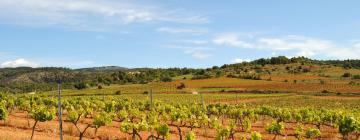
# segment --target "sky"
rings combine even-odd
[[[20,66],[41,67],[46,67],[50,66],[76,68],[103,66],[119,66],[132,68],[141,67],[166,68],[171,67],[186,67],[201,68],[248,61],[282,55],[287,57],[304,56],[315,59],[360,59],[360,0],[346,0],[342,1],[328,0],[227,0],[220,1],[216,0],[0,0],[0,67],[16,67]]]

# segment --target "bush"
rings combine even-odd
[[[103,87],[100,85],[98,85],[98,89],[102,89]]]
[[[185,140],[196,140],[196,138],[195,134],[191,131],[189,132],[185,135]]]
[[[179,87],[178,85],[177,88],[178,89],[184,89],[186,87],[184,83],[180,83]]]
[[[163,82],[171,82],[172,80],[172,78],[168,76],[164,76],[163,78],[162,76],[160,80]]]
[[[267,126],[266,129],[267,132],[271,134],[280,135],[282,131],[283,131],[285,127],[284,127],[283,123],[273,122],[272,124]]]
[[[81,82],[76,84],[75,83],[74,87],[79,90],[84,89],[88,88],[87,87],[87,84],[85,82]]]
[[[342,135],[344,139],[348,139],[348,135],[353,132],[356,131],[356,130],[358,126],[356,125],[360,125],[359,122],[358,124],[355,118],[346,116],[347,117],[342,118],[338,123],[339,129],[339,131]]]
[[[114,93],[117,95],[121,95],[121,91],[119,90]]]
[[[330,91],[326,90],[322,90],[321,93],[332,93]]]
[[[319,129],[315,128],[311,128],[307,130],[306,133],[306,137],[309,138],[317,138],[321,136],[321,133]]]
[[[0,120],[5,120],[7,118],[8,114],[8,113],[5,107],[0,106]]]
[[[159,136],[163,136],[163,138],[165,138],[169,136],[170,134],[170,128],[167,124],[163,124],[159,126],[156,128],[156,131]]]
[[[347,72],[343,74],[342,77],[351,77],[351,74],[348,72]]]
[[[352,79],[360,79],[360,75],[353,75]]]
[[[262,135],[258,132],[254,131],[256,132],[252,132],[251,135],[251,136],[250,140],[262,140]]]

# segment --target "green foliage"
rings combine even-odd
[[[339,131],[343,136],[344,138],[348,136],[351,133],[355,131],[360,127],[360,124],[354,117],[346,116],[344,117],[340,120],[339,121],[338,123]]]
[[[6,120],[7,116],[8,116],[8,112],[6,108],[4,106],[0,105],[0,120]]]
[[[159,136],[168,137],[170,136],[170,127],[166,124],[163,124],[159,125],[156,129],[156,131]]]
[[[227,127],[219,127],[221,128],[217,128],[217,134],[215,138],[217,140],[222,140],[229,136],[230,134],[230,129]]]
[[[304,135],[304,129],[302,125],[301,124],[297,124],[297,128],[296,126],[295,130],[294,134],[295,132],[295,136],[297,139],[301,139],[302,135]]]
[[[79,90],[86,89],[88,87],[86,83],[85,82],[82,82],[75,84],[74,87]]]
[[[163,76],[163,78],[162,76],[160,80],[163,82],[171,82],[172,80],[173,79],[169,76]]]
[[[305,134],[307,138],[317,138],[321,136],[321,131],[319,129],[315,128],[309,128],[306,132],[306,134]]]
[[[360,75],[353,75],[352,79],[360,79]]]
[[[250,140],[262,140],[262,135],[258,132],[254,131],[256,132],[252,132],[251,135]]]
[[[102,112],[98,114],[94,117],[94,119],[93,124],[95,128],[99,128],[99,127],[107,125],[111,123],[112,121],[112,115],[108,113]]]
[[[196,140],[196,136],[195,136],[194,132],[190,131],[191,132],[186,133],[185,138],[185,140]]]
[[[245,131],[248,132],[251,130],[252,125],[251,124],[251,120],[247,117],[243,120],[242,124],[244,128]]]
[[[281,122],[274,122],[271,124],[266,126],[265,130],[269,133],[272,134],[277,134],[277,135],[281,134],[284,129],[285,128],[283,123]]]
[[[30,113],[31,118],[35,119],[35,121],[38,121],[43,122],[53,120],[55,117],[55,112],[54,108],[49,108],[41,106],[37,106],[39,107],[36,107],[36,109],[32,110]]]

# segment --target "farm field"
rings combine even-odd
[[[190,136],[200,140],[215,139],[249,139],[261,136],[262,139],[341,139],[345,137],[349,139],[356,139],[360,136],[357,126],[352,126],[352,124],[359,125],[360,102],[359,87],[346,84],[346,82],[321,84],[312,82],[295,83],[283,82],[284,78],[291,80],[291,76],[283,75],[274,80],[252,80],[223,77],[199,80],[188,80],[180,79],[170,82],[152,82],[147,84],[111,85],[100,88],[89,88],[81,90],[71,89],[62,90],[63,126],[64,138],[69,140],[80,139],[107,139],[111,140],[122,139],[167,139],[171,140],[186,139]],[[60,137],[59,132],[58,117],[56,117],[57,97],[57,91],[48,91],[35,94],[28,94],[12,95],[2,94],[0,98],[6,112],[6,118],[0,123],[1,139],[29,139],[34,129],[33,139],[47,140]],[[318,80],[316,76],[298,76],[294,79]],[[176,88],[182,84],[186,87],[181,89]],[[341,129],[350,129],[348,132]]]
[[[272,139],[275,135],[266,130],[273,121],[278,121],[283,127],[276,138],[281,139],[297,139],[295,136],[295,129],[300,123],[305,132],[308,128],[316,128],[319,123],[321,134],[318,136],[314,136],[313,138],[321,137],[323,139],[341,139],[342,135],[338,133],[338,129],[336,125],[337,119],[345,119],[349,115],[358,119],[359,115],[360,101],[360,97],[316,96],[318,95],[280,94],[256,94],[252,93],[224,94],[202,94],[203,98],[199,95],[187,94],[153,94],[154,101],[153,108],[149,110],[150,106],[149,101],[149,95],[139,94],[97,96],[63,97],[64,112],[63,117],[66,120],[63,126],[65,139],[79,139],[79,135],[74,124],[70,121],[73,114],[82,115],[77,125],[83,128],[96,122],[93,117],[100,117],[98,130],[95,134],[96,127],[90,127],[84,134],[84,139],[128,139],[132,137],[129,133],[133,130],[121,130],[124,129],[133,128],[138,131],[139,135],[142,139],[146,139],[152,133],[158,133],[155,127],[156,125],[165,124],[169,127],[169,131],[166,135],[166,139],[179,139],[179,134],[176,125],[182,121],[181,130],[184,135],[190,131],[195,134],[197,139],[213,139],[218,135],[219,131],[226,131],[229,127],[233,135],[233,139],[250,138],[252,133],[256,131],[262,134],[263,139]],[[14,98],[15,104],[20,103],[9,112],[7,120],[1,122],[0,133],[3,137],[0,139],[29,139],[34,122],[33,118],[28,116],[32,106],[28,106],[26,100],[34,101],[33,108],[49,108],[48,113],[55,113],[50,110],[56,109],[56,100],[52,97],[46,97],[40,98],[34,95],[34,97],[29,96],[23,97],[5,97],[8,98]],[[36,126],[34,139],[51,139],[58,136],[58,120],[54,118],[48,121],[41,122]],[[249,124],[245,124],[238,122],[233,126],[230,121],[243,121],[249,119]],[[329,119],[316,121],[316,117],[324,117]],[[354,138],[359,134],[351,133],[348,138]],[[134,122],[124,119],[134,117]],[[156,115],[155,120],[150,120],[152,115]],[[16,135],[17,132],[25,132],[20,135]],[[304,133],[301,137],[307,139]],[[191,100],[191,98],[199,98],[196,100]],[[97,116],[99,113],[105,116]],[[311,111],[304,114],[304,111]],[[224,135],[228,138],[228,133]],[[177,116],[181,114],[185,116]],[[205,127],[207,132],[204,132]]]
[[[187,69],[158,69],[125,71],[121,70],[96,72],[80,70],[64,70],[69,72],[62,77],[63,82],[38,82],[42,81],[57,81],[48,77],[33,77],[33,70],[18,68],[3,71],[2,75],[9,76],[2,81],[10,81],[10,85],[6,84],[0,86],[0,134],[0,140],[45,140],[60,139],[61,135],[66,140],[86,140],[90,139],[105,140],[205,140],[278,140],[286,139],[293,140],[305,139],[356,140],[360,139],[360,70],[356,68],[347,68],[331,65],[294,63],[258,65],[245,63],[204,70],[192,69],[193,73]],[[45,70],[40,68],[37,75],[51,75],[53,71],[64,71],[63,69],[51,68]],[[59,90],[61,86],[61,118],[59,114]],[[27,83],[22,83],[17,81],[26,81],[36,79]],[[61,121],[62,131],[59,130]]]

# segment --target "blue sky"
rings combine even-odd
[[[0,0],[0,67],[30,66],[34,67],[51,66],[58,66],[76,68],[97,66],[114,65],[128,67],[206,67],[252,60],[263,57],[269,57],[281,55],[288,56],[305,56],[317,59],[360,59],[360,47],[360,2],[356,0],[337,1],[321,0],[265,0],[227,0],[221,1],[209,0],[81,0]]]

